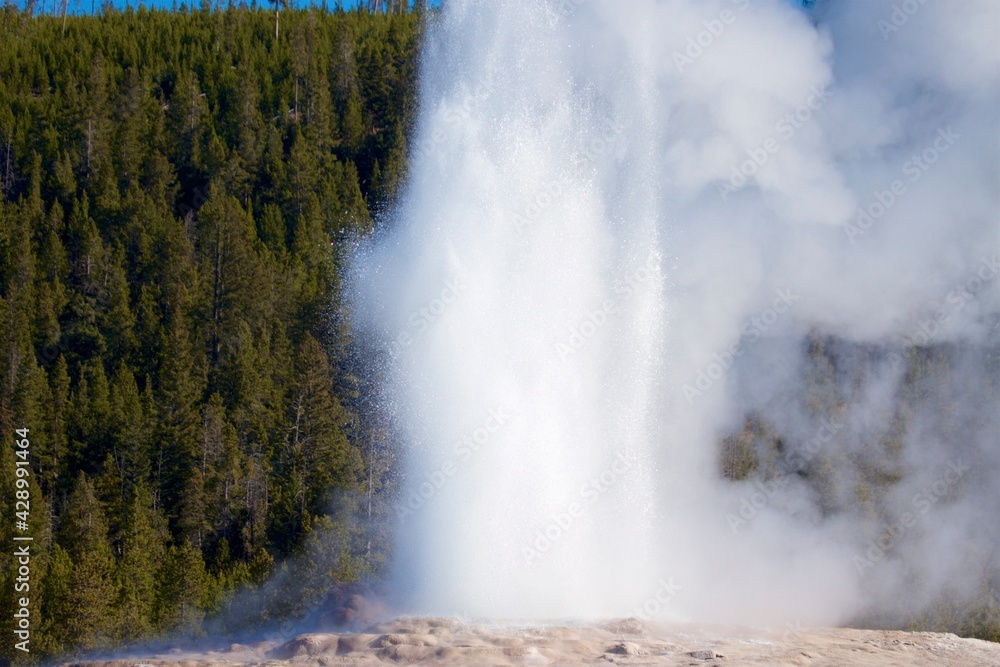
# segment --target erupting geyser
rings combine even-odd
[[[411,174],[393,212],[356,258],[352,289],[356,326],[379,345],[385,404],[407,457],[397,508],[396,589],[412,612],[534,619],[633,615],[763,623],[837,623],[867,611],[922,604],[946,592],[963,597],[999,571],[996,408],[998,328],[998,118],[1000,5],[992,2],[818,2],[808,9],[788,0],[657,1],[653,0],[449,0],[428,27],[423,53],[419,122],[411,138]],[[914,347],[950,349],[947,394],[957,413],[927,393],[902,396],[921,381],[906,364]],[[719,443],[742,432],[747,462]]]

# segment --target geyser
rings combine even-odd
[[[998,439],[998,133],[1000,5],[990,2],[819,2],[807,9],[787,0],[629,1],[449,0],[427,27],[422,64],[419,120],[411,141],[411,172],[397,205],[355,257],[352,289],[355,326],[379,348],[373,356],[383,377],[383,405],[406,455],[397,508],[395,583],[403,605],[411,611],[509,618],[636,616],[779,624],[837,623],[870,612],[914,610],[944,594],[967,600],[982,580],[997,581]],[[945,365],[937,375],[913,374],[920,353]]]

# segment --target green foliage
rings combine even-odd
[[[145,639],[153,635],[156,621],[162,607],[158,589],[157,570],[165,560],[167,533],[165,521],[152,505],[152,498],[143,486],[133,491],[124,524],[121,545],[121,556],[116,563],[115,578],[119,594],[116,603],[120,620],[119,636],[125,641]]]
[[[156,619],[159,628],[165,631],[190,636],[197,636],[202,633],[201,624],[204,617],[205,599],[208,588],[207,576],[201,552],[192,545],[190,541],[185,540],[178,546],[172,546],[168,550],[158,572],[158,600]]]
[[[882,349],[813,334],[808,337],[801,356],[803,382],[789,390],[787,401],[796,402],[812,423],[809,437],[793,422],[783,421],[781,408],[749,411],[739,432],[726,435],[718,441],[718,473],[729,481],[772,479],[776,475],[791,476],[807,486],[823,516],[847,517],[869,527],[876,538],[898,528],[900,514],[892,494],[898,494],[906,471],[903,454],[910,432],[922,428],[921,437],[937,437],[943,440],[959,439],[994,428],[992,423],[976,423],[994,417],[1000,387],[987,381],[974,388],[988,410],[959,410],[966,391],[954,391],[957,376],[961,376],[956,345],[945,342],[927,346],[892,346]],[[979,589],[973,594],[940,588],[913,610],[910,600],[898,601],[901,608],[870,613],[850,621],[857,626],[946,632],[1000,642],[1000,585],[995,571],[986,568],[978,576]],[[894,405],[875,407],[868,404],[861,364],[837,363],[839,354],[848,359],[877,359],[903,365]],[[860,444],[852,429],[840,429],[856,406],[871,423],[870,436]],[[919,591],[927,573],[903,557],[898,562]],[[960,493],[958,483],[934,499],[947,503]],[[995,364],[996,351],[981,352],[980,361]],[[933,426],[919,417],[934,414]]]
[[[66,545],[69,557],[73,564],[67,596],[65,625],[60,628],[65,634],[69,645],[84,650],[110,647],[112,628],[106,624],[112,613],[112,604],[114,597],[114,585],[112,579],[113,558],[108,536],[108,526],[102,503],[97,499],[92,482],[81,472],[76,488],[68,499],[60,530],[59,542]]]
[[[758,416],[750,416],[745,421],[742,431],[737,435],[727,437],[722,441],[720,465],[723,476],[730,480],[743,480],[755,473],[761,466],[761,461],[775,458],[773,454],[775,447],[775,439],[764,422]]]
[[[412,126],[419,15],[313,10],[283,10],[276,37],[273,12],[232,6],[224,10],[180,13],[139,10],[62,18],[22,15],[8,5],[0,23],[0,286],[0,437],[9,444],[15,428],[31,428],[33,569],[32,613],[36,618],[30,659],[39,660],[142,641],[169,631],[197,637],[213,613],[229,610],[242,589],[263,591],[259,619],[302,612],[336,582],[374,575],[387,558],[391,466],[361,424],[355,381],[345,373],[347,329],[330,327],[330,313],[338,310],[343,241],[371,230],[373,209],[393,196],[405,172],[405,128]],[[14,461],[6,444],[0,462],[0,510],[13,497]],[[6,561],[0,569],[3,595],[9,595],[11,571]],[[265,586],[279,566],[296,575]],[[0,661],[19,659],[8,642],[0,650]],[[367,517],[359,517],[363,492]]]

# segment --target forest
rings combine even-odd
[[[7,5],[0,26],[0,425],[0,541],[30,535],[30,593],[15,594],[16,561],[5,558],[0,573],[0,608],[11,611],[26,594],[31,622],[30,654],[3,641],[0,660],[23,663],[131,644],[164,635],[199,636],[243,595],[255,594],[253,615],[238,618],[243,630],[301,616],[315,605],[334,582],[376,579],[387,561],[391,458],[375,420],[361,419],[371,394],[352,370],[350,333],[340,306],[341,270],[352,241],[371,230],[376,213],[391,199],[406,166],[406,131],[413,122],[417,48],[423,11],[275,10],[240,8],[163,11],[111,9],[85,16],[34,15]],[[16,620],[5,611],[1,634],[12,638]],[[20,481],[21,459],[31,462],[28,489]]]

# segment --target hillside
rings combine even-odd
[[[334,576],[345,581],[377,574],[387,556],[386,521],[379,520],[389,458],[371,420],[358,420],[368,393],[346,363],[350,338],[338,305],[344,252],[393,193],[405,165],[406,130],[412,122],[419,15],[283,11],[277,40],[273,12],[238,9],[174,13],[144,10],[75,17],[26,16],[7,6],[0,27],[0,277],[0,432],[9,444],[16,429],[29,429],[32,634],[30,658],[125,644],[162,633],[200,634],[204,617],[226,607],[235,589],[267,580],[285,556],[302,550],[311,534],[334,531],[339,537],[323,556],[326,569],[286,598],[271,593],[254,622],[308,608]],[[0,461],[0,509],[14,515],[15,449],[5,446]],[[11,560],[0,571],[0,608],[14,609]],[[14,527],[4,520],[0,535],[9,544]],[[11,637],[13,619],[5,612],[2,632]],[[0,652],[6,661],[18,653],[6,642]]]

